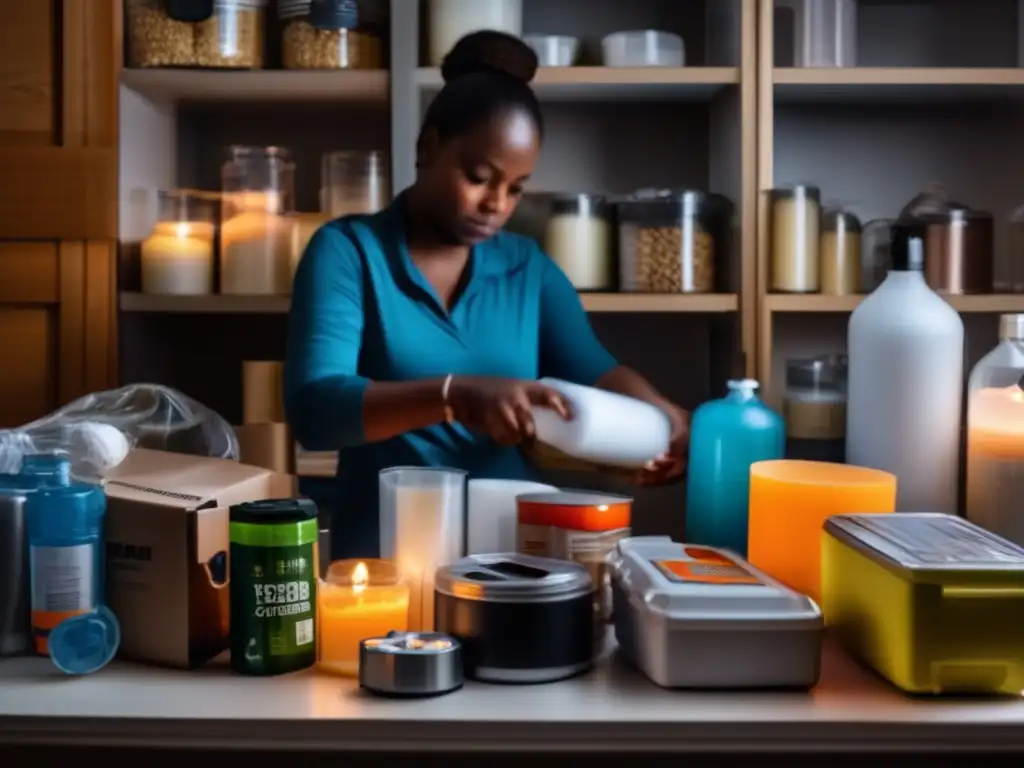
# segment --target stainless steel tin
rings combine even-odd
[[[360,642],[359,682],[361,687],[380,695],[402,697],[426,697],[442,695],[456,690],[463,685],[462,650],[459,641],[452,637],[438,633],[409,633],[392,631],[387,636],[367,639]]]
[[[594,588],[589,573],[585,567],[576,563],[513,553],[502,553],[470,556],[437,570],[435,577],[435,590],[439,594],[462,599],[508,603],[538,603],[569,600],[584,595],[590,595]]]

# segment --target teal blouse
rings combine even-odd
[[[444,466],[465,469],[471,477],[531,479],[535,473],[516,448],[504,447],[459,425],[442,423],[377,443],[365,442],[362,411],[364,393],[369,381],[401,381],[459,375],[496,376],[532,380],[546,375],[590,386],[618,364],[597,339],[574,288],[559,268],[528,238],[503,232],[471,249],[467,284],[449,312],[411,259],[405,241],[404,193],[388,208],[375,215],[345,217],[326,224],[311,239],[296,273],[289,323],[285,381],[286,413],[297,439],[306,450],[339,450],[337,504],[332,521],[332,558],[375,557],[379,551],[378,472],[391,466]]]

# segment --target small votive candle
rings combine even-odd
[[[345,560],[332,563],[318,589],[318,668],[331,673],[354,677],[358,675],[359,667],[360,642],[365,639],[384,636],[393,631],[407,631],[409,600],[409,591],[394,565],[387,560],[365,560]]]
[[[215,227],[213,221],[213,207],[211,202],[188,190],[162,190],[159,194],[159,218],[150,235],[141,243],[141,280],[143,293],[170,295],[204,295],[213,293]]]

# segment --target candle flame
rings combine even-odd
[[[366,588],[368,581],[368,569],[364,562],[359,562],[353,570],[351,578],[353,589],[356,593],[360,593]]]
[[[178,222],[175,226],[175,233],[177,237],[182,238],[189,237],[191,229],[190,225],[186,222]]]

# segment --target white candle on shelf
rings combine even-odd
[[[150,235],[141,243],[141,285],[143,293],[166,295],[204,295],[213,293],[214,242],[214,227],[212,223],[201,221],[158,221]]]
[[[294,222],[291,216],[282,213],[281,195],[273,190],[262,193],[249,191],[225,197],[226,215],[221,225],[220,238],[221,293],[235,295],[287,295],[291,293],[292,274],[291,259]]]

